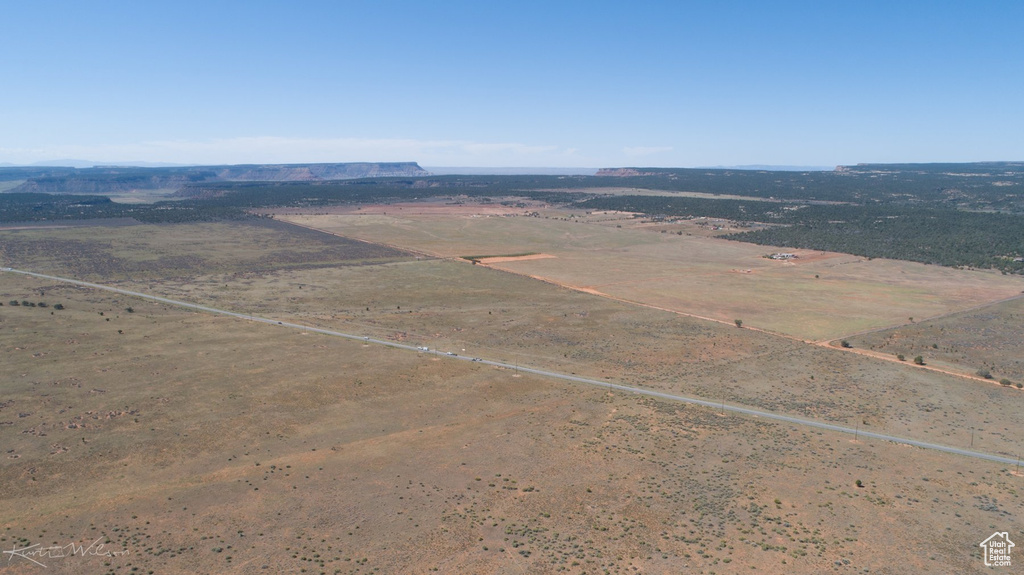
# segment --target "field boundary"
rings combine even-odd
[[[733,322],[610,295],[595,289],[565,283],[552,279],[493,265],[503,262],[464,259],[471,256],[452,257],[426,252],[417,252],[401,246],[355,238],[344,234],[292,222],[284,222],[296,226],[362,242],[379,245],[414,253],[421,253],[427,257],[463,263],[473,263],[474,265],[539,281],[558,287],[603,298],[622,303],[675,314],[680,316],[732,326]],[[856,336],[900,328],[910,324],[900,323],[822,340],[807,339],[745,324],[740,328],[804,344],[817,346],[839,352],[856,353],[862,356],[895,363],[905,366],[986,384],[1000,384],[970,374],[957,372],[928,365],[912,365],[882,353],[867,353],[863,350],[839,347],[833,344],[843,339]],[[989,306],[1024,297],[1024,292],[1010,297],[983,303],[960,310],[952,311],[922,319],[915,323],[925,322],[979,309]],[[490,256],[472,256],[477,258]]]
[[[12,273],[106,291],[199,311],[331,336],[420,353],[426,353],[449,359],[479,363],[501,368],[639,395],[705,407],[765,419],[853,435],[857,438],[865,437],[993,462],[1012,465],[1018,462],[1017,458],[987,453],[863,430],[840,425],[730,404],[695,397],[673,394],[573,375],[456,354],[336,331],[225,310],[95,283],[4,267],[0,272]]]

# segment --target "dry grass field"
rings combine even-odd
[[[972,374],[985,369],[994,381],[1008,380],[1014,385],[1024,382],[1024,338],[1020,332],[1024,323],[1024,298],[1018,298],[998,304],[888,330],[869,333],[848,339],[852,345],[894,355],[900,354],[908,359],[921,355],[927,363]]]
[[[911,318],[927,318],[1020,294],[1024,286],[1022,278],[890,260],[870,260],[848,255],[797,250],[779,250],[731,241],[582,223],[566,212],[564,218],[379,215],[280,216],[287,220],[351,237],[384,243],[445,257],[477,254],[546,253],[556,258],[501,263],[494,266],[595,293],[726,322],[741,318],[744,324],[808,340],[827,340],[870,329],[901,325]],[[776,261],[763,257],[774,251],[796,252],[798,260]]]
[[[159,282],[124,283],[125,287],[145,291],[158,287],[160,295],[267,317],[494,360],[617,381],[669,392],[689,394],[844,424],[963,447],[968,445],[972,427],[977,428],[975,446],[1012,457],[1024,447],[1011,429],[1024,423],[1024,393],[918,369],[912,365],[887,362],[762,333],[588,295],[485,267],[440,260],[423,260],[374,266],[346,266],[243,275],[225,274]]]
[[[538,378],[512,372],[238,320],[198,314],[100,292],[3,276],[3,297],[43,290],[66,310],[4,306],[0,345],[11,377],[4,382],[1,539],[5,549],[36,543],[59,545],[103,537],[109,549],[130,551],[127,556],[49,559],[45,570],[18,558],[3,567],[10,573],[76,572],[246,573],[255,571],[329,573],[678,573],[815,573],[828,572],[917,573],[931,571],[982,572],[976,544],[995,529],[1019,529],[1018,478],[1002,467],[904,447],[779,425]]]
[[[106,226],[101,223],[57,229],[46,227],[7,230],[0,228],[0,261],[15,264],[28,263],[35,272],[71,275],[77,279],[115,281],[131,278],[136,279],[183,277],[212,272],[256,272],[274,269],[363,264],[412,259],[412,255],[384,247],[313,232],[267,220],[244,223],[206,223],[167,225],[126,225]]]
[[[50,559],[45,569],[6,555],[0,571],[14,573],[704,573],[984,573],[978,543],[997,530],[1021,533],[1021,477],[1009,466],[634,396],[503,369],[187,310],[101,291],[1,273],[0,346],[5,375],[0,387],[0,548],[102,540],[128,556]],[[940,443],[1012,456],[1024,450],[1017,433],[1024,423],[1024,393],[760,332],[582,293],[483,265],[423,257],[277,224],[265,223],[0,231],[4,265],[74,277],[297,323],[736,403]],[[990,356],[1013,352],[1019,307],[1009,303],[914,326],[947,334],[994,326],[1000,338]],[[482,244],[458,253],[559,253],[565,243],[604,243],[600,226],[560,222],[513,246]],[[630,230],[613,236],[638,253],[657,248],[664,234]],[[489,218],[509,240],[518,232],[521,218]],[[397,231],[389,243],[401,245],[415,227]],[[46,307],[10,306],[10,300],[48,303]],[[857,347],[887,333],[850,338]],[[963,335],[936,343],[968,347]],[[502,263],[511,266],[560,261],[543,259]],[[442,255],[434,246],[408,246]]]

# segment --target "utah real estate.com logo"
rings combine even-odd
[[[1008,538],[1008,532],[996,532],[979,544],[983,549],[984,566],[997,567],[1007,567],[1011,566],[1011,549],[1016,545]]]

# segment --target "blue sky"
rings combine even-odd
[[[273,2],[46,2],[0,2],[0,163],[20,164],[65,158],[198,164],[357,161],[417,161],[426,166],[536,166],[541,167],[692,166],[758,164],[827,166],[865,162],[1024,160],[1024,2],[569,2],[401,2],[397,1]]]

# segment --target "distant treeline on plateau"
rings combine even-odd
[[[68,168],[0,168],[0,181],[13,182],[12,192],[0,193],[0,222],[73,220],[99,218],[133,218],[142,222],[169,223],[252,218],[251,210],[281,207],[302,207],[440,199],[454,203],[468,199],[516,204],[516,197],[593,210],[615,210],[676,217],[708,217],[774,224],[766,229],[726,236],[731,239],[777,246],[839,251],[870,257],[886,257],[950,266],[992,268],[1019,274],[1024,268],[1024,204],[1024,164],[1010,161],[966,164],[851,165],[831,171],[781,171],[725,169],[637,168],[609,170],[598,176],[502,175],[468,175],[377,177],[328,181],[223,181],[227,178],[257,178],[266,173],[279,177],[315,177],[371,169],[378,173],[423,172],[416,164],[316,165],[171,168],[98,168],[80,171]],[[101,191],[167,186],[175,184],[174,200],[145,204],[115,203]],[[641,190],[742,196],[748,199],[689,197],[681,195],[642,195]],[[63,187],[77,194],[33,193],[21,190],[36,188],[50,190]]]

